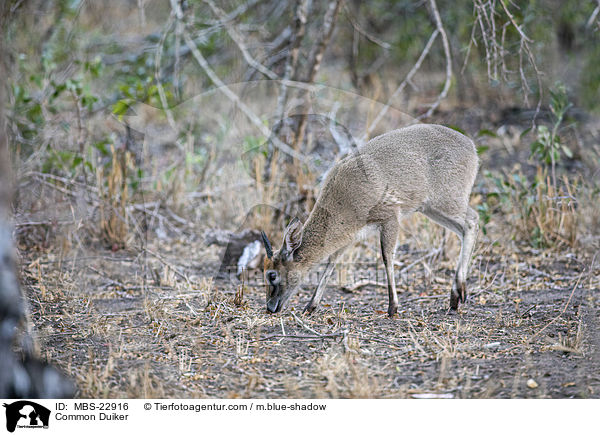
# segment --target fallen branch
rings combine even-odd
[[[362,287],[371,285],[372,286],[387,287],[387,284],[386,284],[382,282],[371,280],[360,280],[350,286],[344,286],[343,285],[342,290],[350,293]]]
[[[333,334],[329,334],[309,335],[293,335],[273,334],[257,339],[249,341],[254,342],[264,341],[276,338],[298,340],[321,340],[329,338],[334,338],[341,337],[343,333],[337,333]]]

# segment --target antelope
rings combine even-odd
[[[457,234],[461,242],[461,249],[450,295],[450,311],[457,311],[460,302],[465,303],[467,296],[466,279],[478,229],[478,215],[469,205],[469,197],[478,169],[478,158],[474,142],[457,131],[438,125],[417,124],[389,132],[374,138],[333,166],[325,178],[320,194],[304,225],[295,217],[285,229],[281,248],[274,251],[266,233],[261,232],[266,255],[264,266],[267,311],[274,313],[283,310],[300,287],[304,274],[327,257],[327,264],[311,299],[305,309],[309,313],[315,310],[322,299],[327,281],[338,258],[363,227],[373,224],[379,228],[381,252],[386,274],[389,299],[388,316],[393,317],[398,307],[393,265],[401,218],[417,212]]]

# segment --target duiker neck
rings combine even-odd
[[[302,243],[296,252],[298,260],[302,268],[309,268],[318,263],[351,241],[354,235],[351,228],[344,224],[344,217],[330,213],[325,209],[317,205],[312,211],[303,228],[302,239]]]

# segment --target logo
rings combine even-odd
[[[50,415],[51,411],[43,406],[31,401],[22,400],[8,404],[2,404],[6,409],[6,427],[9,432],[14,432],[16,428],[48,428]]]

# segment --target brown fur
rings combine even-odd
[[[265,257],[263,266],[263,270],[266,272],[268,269],[272,269],[273,267],[273,261],[266,257]]]

